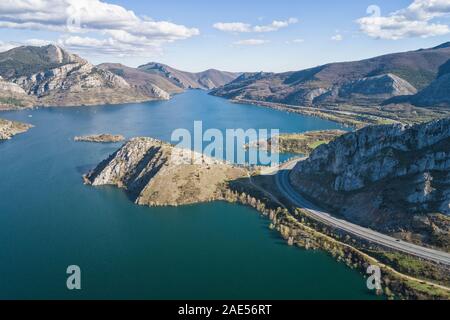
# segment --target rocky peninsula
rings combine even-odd
[[[105,143],[113,143],[120,142],[125,140],[125,137],[121,135],[103,134],[96,134],[96,135],[76,136],[73,141],[82,142]]]
[[[3,119],[0,119],[0,140],[8,140],[10,139],[14,136],[18,134],[26,132],[31,128],[33,127],[33,126],[29,124],[12,121]]]
[[[92,171],[84,176],[85,183],[95,186],[112,185],[125,189],[139,205],[158,206],[174,206],[206,202],[223,199],[223,191],[228,181],[250,176],[250,171],[246,168],[234,165],[185,150],[177,148],[170,144],[151,138],[139,137],[129,141],[107,159],[100,164]]]

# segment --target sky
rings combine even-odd
[[[0,0],[0,52],[21,45],[42,45],[53,43],[81,56],[96,64],[104,62],[117,62],[134,67],[153,61],[164,63],[182,70],[197,72],[211,68],[240,72],[282,72],[302,69],[332,62],[357,60],[389,53],[432,47],[450,40],[450,0],[343,0],[337,1],[313,0],[228,0],[224,1],[202,0],[39,0]]]

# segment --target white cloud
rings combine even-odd
[[[18,42],[12,41],[6,42],[0,41],[0,52],[4,52],[14,48],[26,45],[37,46],[44,46],[50,44],[54,44],[54,42],[52,41],[37,39],[29,39],[24,41]]]
[[[6,42],[0,41],[0,52],[4,52],[14,48],[20,45],[18,45],[18,44],[10,42]]]
[[[158,55],[162,54],[162,47],[156,44],[145,44],[136,45],[133,43],[128,43],[117,40],[113,38],[99,39],[90,37],[71,36],[67,37],[64,37],[58,40],[58,45],[84,54],[101,55],[108,55],[113,54],[121,57],[128,56],[146,56],[158,54]]]
[[[336,41],[341,41],[343,40],[343,36],[341,34],[337,34],[333,36],[332,35],[331,40]]]
[[[273,20],[270,24],[266,25],[258,25],[252,26],[251,24],[240,22],[233,22],[229,23],[219,22],[214,24],[213,27],[221,31],[227,32],[244,33],[248,33],[253,32],[257,33],[270,32],[278,31],[279,29],[287,27],[292,24],[298,23],[298,19],[294,18],[289,18],[289,19],[282,21]]]
[[[396,11],[386,16],[381,16],[379,9],[371,16],[364,17],[357,20],[357,22],[360,26],[361,30],[369,36],[375,38],[395,40],[405,38],[421,37],[424,38],[443,35],[450,33],[450,29],[448,25],[432,21],[440,17],[446,17],[450,15],[450,0],[414,0],[407,8]]]
[[[158,47],[166,43],[189,38],[199,34],[199,29],[191,28],[166,21],[154,21],[148,18],[139,18],[135,13],[120,6],[96,0],[0,0],[0,28],[6,28],[40,30],[79,34],[84,34],[88,33],[93,36],[87,37],[74,36],[59,41],[69,47],[76,47],[83,43],[93,48],[101,49],[105,45],[117,51],[125,50],[124,54],[131,54]]]
[[[213,25],[213,27],[221,31],[228,32],[238,32],[242,33],[247,32],[251,32],[253,27],[249,24],[244,23],[240,22],[226,23],[218,22]]]
[[[52,41],[40,39],[29,39],[25,41],[25,44],[33,46],[45,46],[51,44],[56,44]]]
[[[234,42],[235,45],[255,46],[260,45],[266,44],[270,42],[268,40],[258,39],[245,39],[247,40],[242,40]]]
[[[287,41],[288,44],[292,43],[294,44],[298,44],[303,43],[306,41],[303,39],[294,39],[290,41]]]

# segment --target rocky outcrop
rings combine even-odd
[[[446,215],[450,215],[450,118],[410,127],[402,124],[369,127],[342,136],[327,145],[319,146],[307,160],[298,164],[291,174],[291,181],[298,191],[328,208],[352,221],[387,232],[409,231],[413,233],[419,233],[418,228],[433,228],[436,236],[444,234],[450,230],[441,229],[429,219],[428,214],[440,213]],[[425,241],[432,239],[421,239]]]
[[[346,84],[340,88],[338,94],[340,99],[353,101],[358,104],[376,103],[380,103],[394,96],[411,95],[417,93],[417,90],[409,83],[405,80],[393,74],[385,74],[377,76],[364,78]]]
[[[121,135],[101,134],[97,134],[99,135],[76,136],[73,141],[81,142],[85,142],[104,143],[114,143],[124,141],[125,139],[126,138]]]
[[[31,126],[33,125],[18,122],[1,119],[0,120],[0,141],[3,140],[8,140],[12,138],[14,136],[18,134],[23,133],[27,131],[34,126]]]
[[[170,99],[171,95],[183,92],[183,89],[175,85],[165,77],[155,74],[148,73],[138,69],[125,66],[121,64],[109,63],[105,63],[98,66],[100,68],[111,72],[125,79],[135,90],[155,99],[162,100]]]
[[[7,110],[21,108],[28,108],[32,107],[35,103],[35,98],[27,94],[23,88],[16,84],[6,81],[0,76],[0,110]]]
[[[172,206],[217,200],[223,198],[223,188],[227,181],[245,177],[249,174],[247,169],[183,150],[166,143],[150,138],[134,138],[85,176],[85,182],[94,186],[113,185],[123,188],[134,198],[136,203],[141,205],[158,206],[168,205]]]
[[[23,89],[34,106],[72,106],[129,103],[130,102],[140,102],[155,99],[168,99],[167,94],[156,86],[151,86],[145,91],[131,85],[123,78],[107,70],[96,67],[87,61],[56,46],[51,45],[43,47],[19,47],[0,54],[0,74],[11,86],[15,85]],[[8,97],[14,99],[13,94]]]

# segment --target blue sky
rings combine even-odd
[[[135,0],[62,0],[11,0],[0,4],[0,48],[6,49],[15,45],[57,43],[95,63],[108,62],[120,62],[130,66],[135,66],[152,61],[162,62],[183,70],[198,71],[210,68],[233,71],[268,71],[279,72],[306,68],[329,62],[355,60],[387,53],[431,47],[450,40],[449,20],[450,0],[445,0],[349,1],[253,0],[232,0],[222,1],[188,0],[141,1]],[[66,28],[67,16],[71,12],[76,12],[72,21],[74,28]],[[367,12],[367,7],[376,4],[375,11]]]

